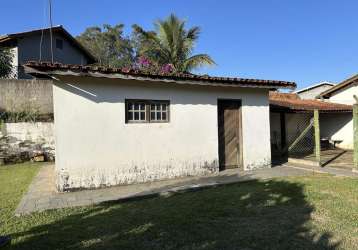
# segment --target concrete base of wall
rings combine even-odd
[[[311,166],[320,167],[319,163],[315,161],[301,159],[293,158],[288,158],[288,162],[290,163],[299,164],[307,165]]]
[[[217,160],[210,162],[197,162],[190,164],[183,164],[178,161],[175,166],[157,164],[153,165],[145,165],[145,164],[129,166],[122,165],[115,168],[110,166],[99,169],[92,169],[88,166],[84,171],[80,172],[74,170],[72,171],[63,169],[59,170],[55,170],[56,186],[57,190],[61,192],[82,189],[93,189],[121,185],[125,185],[143,183],[164,180],[172,179],[180,177],[197,176],[203,176],[219,172],[219,168],[218,161]]]

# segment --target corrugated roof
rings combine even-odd
[[[291,94],[293,93],[288,94],[284,93],[270,92],[269,96],[270,104],[274,109],[281,109],[291,111],[296,111],[300,112],[309,111],[313,111],[315,108],[323,112],[352,112],[352,106],[343,104],[328,102],[315,99],[310,100],[308,99],[302,99],[296,94]]]
[[[81,44],[61,25],[57,26],[52,27],[52,31],[55,32],[62,33],[71,43],[85,54],[89,59],[89,63],[93,63],[97,62],[97,59]],[[33,34],[37,34],[43,32],[47,32],[51,29],[50,28],[47,28],[43,29],[36,29],[28,31],[3,35],[0,36],[0,44],[11,40],[26,36],[29,36]]]
[[[271,80],[252,79],[228,77],[220,77],[204,75],[198,75],[187,73],[163,74],[149,73],[131,69],[111,68],[107,67],[93,66],[69,65],[57,63],[52,64],[47,62],[28,62],[26,65],[26,72],[34,75],[38,74],[59,75],[86,76],[112,78],[119,78],[137,80],[150,80],[181,83],[218,86],[247,87],[267,88],[271,89],[284,88],[293,89],[297,86],[294,82]]]

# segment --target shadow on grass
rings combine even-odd
[[[14,238],[23,237],[21,241],[11,246],[11,249],[336,249],[340,243],[329,243],[332,236],[329,232],[317,232],[310,222],[310,215],[314,208],[305,199],[302,185],[281,180],[259,181],[253,181],[210,188],[194,192],[176,194],[166,197],[159,197],[127,202],[115,202],[107,203],[88,208],[75,210],[64,218],[52,223],[33,227],[27,231],[13,235]],[[48,213],[58,213],[59,210]]]

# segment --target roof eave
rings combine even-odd
[[[333,87],[334,85],[335,87],[335,84],[328,82],[321,82],[323,83],[319,83],[305,88],[295,91],[294,93],[299,94],[303,92],[305,92],[316,88],[321,86],[328,85]]]
[[[327,98],[331,97],[334,93],[347,86],[358,81],[358,74],[357,74],[353,76],[336,85],[329,89],[323,92],[319,95],[318,94],[317,98]]]
[[[220,87],[233,87],[248,88],[275,89],[295,89],[294,85],[268,84],[252,84],[254,83],[246,84],[244,83],[240,84],[236,84],[221,82],[216,83],[212,81],[201,79],[203,80],[170,79],[172,78],[164,76],[151,77],[143,75],[141,76],[135,76],[127,74],[115,73],[104,73],[87,71],[85,72],[82,71],[76,72],[72,70],[50,70],[42,71],[29,66],[24,65],[25,72],[31,75],[45,75],[54,78],[57,76],[63,76],[86,77],[91,77],[102,78],[115,79],[132,80],[143,81],[156,82],[171,83],[193,85],[213,86]]]

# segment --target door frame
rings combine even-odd
[[[221,171],[225,170],[224,166],[220,166],[220,137],[219,128],[220,130],[219,124],[220,126],[219,121],[220,103],[227,101],[230,102],[234,102],[238,103],[239,107],[238,109],[239,115],[238,133],[239,139],[239,150],[238,169],[242,170],[244,169],[243,162],[243,147],[242,118],[242,100],[240,99],[220,98],[217,98],[217,125],[218,145],[218,153],[219,159],[218,157],[219,163],[219,171]]]

